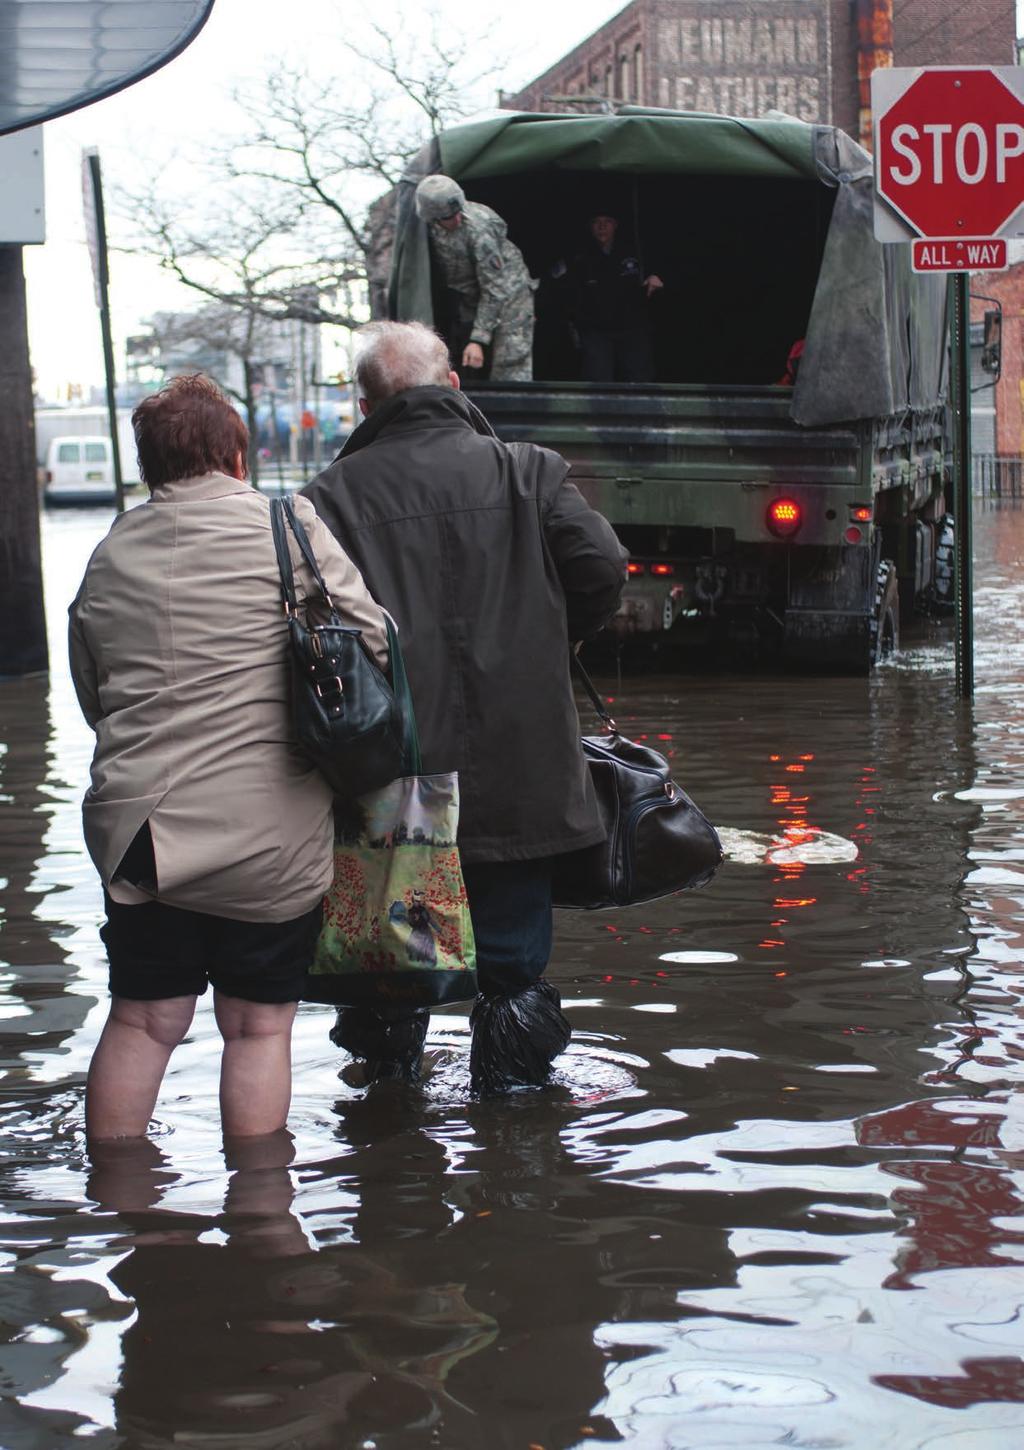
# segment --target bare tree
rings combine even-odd
[[[260,461],[257,440],[256,402],[264,364],[274,353],[273,324],[256,310],[228,303],[210,302],[193,311],[156,314],[146,321],[153,354],[167,374],[189,371],[199,371],[213,377],[220,387],[244,407],[249,425],[250,439],[248,464],[250,476],[254,483],[259,481]],[[225,364],[225,358],[235,358],[240,366],[237,375]]]
[[[319,225],[340,234],[370,273],[380,267],[382,206],[370,217],[371,204],[393,189],[421,145],[478,107],[500,68],[495,64],[480,67],[475,58],[485,48],[486,33],[452,35],[450,22],[428,12],[428,33],[398,37],[376,24],[367,24],[364,41],[350,40],[341,48],[343,59],[329,79],[319,80],[306,68],[280,63],[258,85],[235,93],[252,126],[225,161],[233,177],[255,179],[302,206],[308,224],[318,216]],[[344,90],[338,86],[337,72],[347,75]],[[354,64],[343,64],[345,52]]]
[[[191,327],[194,342],[214,342],[241,360],[243,382],[238,394],[247,411],[251,431],[250,470],[255,479],[258,468],[254,387],[267,324],[292,319],[358,327],[359,294],[366,281],[379,298],[391,256],[391,208],[385,200],[424,141],[475,109],[498,68],[475,63],[485,35],[450,34],[450,24],[427,12],[427,31],[394,36],[378,24],[368,23],[362,40],[350,40],[333,55],[331,79],[317,80],[309,70],[279,63],[256,85],[236,95],[247,127],[240,138],[207,152],[201,165],[190,167],[188,203],[168,194],[171,184],[165,173],[142,194],[121,194],[114,200],[124,238],[120,250],[151,257],[204,303],[190,322],[175,321],[177,343]],[[193,177],[206,175],[208,185],[196,195]]]
[[[266,358],[273,325],[291,320],[353,327],[359,325],[347,309],[348,284],[357,273],[343,248],[332,255],[321,248],[308,260],[308,238],[301,206],[290,198],[253,199],[238,187],[224,205],[222,187],[220,204],[204,216],[158,196],[153,188],[142,195],[119,197],[119,210],[132,218],[133,235],[119,250],[150,256],[205,303],[195,313],[175,316],[156,336],[170,347],[190,342],[208,344],[240,360],[243,386],[235,389],[227,378],[216,379],[244,405],[250,428],[250,474],[256,481],[259,464],[256,436],[255,388],[258,364]],[[341,311],[334,304],[340,291],[347,304]]]

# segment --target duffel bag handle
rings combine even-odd
[[[618,734],[617,723],[608,711],[589,675],[575,650],[571,650],[571,663],[577,672],[582,683],[597,713],[609,734]]]

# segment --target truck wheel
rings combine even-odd
[[[881,560],[877,572],[874,612],[871,623],[870,656],[870,666],[878,665],[879,661],[897,651],[899,647],[899,603],[898,580],[895,564],[889,560]]]
[[[954,518],[953,514],[945,514],[938,523],[933,586],[932,590],[934,605],[941,610],[952,610],[954,606],[955,533]]]

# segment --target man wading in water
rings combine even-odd
[[[582,752],[570,678],[571,645],[598,632],[618,607],[627,557],[610,526],[566,479],[568,466],[559,455],[531,444],[502,444],[478,409],[460,392],[443,341],[422,324],[376,323],[362,329],[356,376],[363,419],[334,463],[302,492],[362,572],[370,590],[398,622],[419,725],[425,773],[459,771],[461,807],[458,841],[476,941],[480,995],[472,1013],[471,1077],[474,1090],[489,1093],[546,1082],[551,1061],[571,1035],[556,988],[542,980],[552,945],[551,857],[596,843],[605,837]],[[369,1008],[342,1008],[332,1038],[367,1063],[373,1075],[414,1079],[418,1072],[429,1012],[398,1009],[387,1019]]]

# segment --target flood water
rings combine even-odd
[[[44,519],[53,678],[0,684],[3,916],[0,956],[9,988],[3,1046],[4,1235],[0,1428],[2,1450],[62,1447],[362,1447],[367,1450],[553,1450],[613,1443],[653,1450],[772,1446],[992,1450],[1024,1444],[1024,1119],[1021,1094],[1024,885],[1024,512],[978,509],[978,693],[973,709],[954,700],[950,635],[933,629],[869,681],[736,677],[603,680],[623,729],[673,752],[677,777],[725,832],[732,856],[706,891],[615,914],[561,915],[553,970],[576,1034],[549,1090],[481,1104],[468,1099],[466,1011],[449,1010],[432,1021],[430,1074],[422,1090],[347,1086],[323,1008],[303,1007],[297,1023],[292,1131],[224,1162],[215,1101],[219,1046],[208,998],[171,1066],[150,1140],[88,1159],[83,1139],[83,1076],[106,1009],[99,889],[81,842],[78,809],[92,747],[64,670],[63,615],[106,516],[72,511]]]

